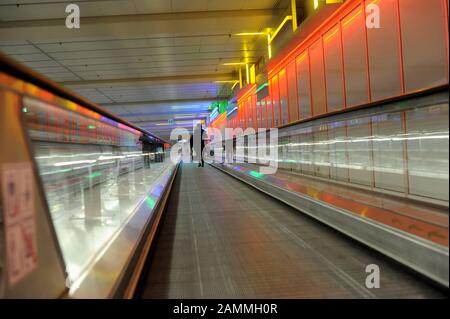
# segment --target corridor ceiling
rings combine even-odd
[[[173,126],[192,126],[192,120],[205,118],[211,102],[230,97],[232,83],[222,82],[238,79],[236,67],[222,64],[233,62],[256,62],[268,50],[262,36],[237,36],[236,33],[262,31],[277,25],[288,7],[290,1],[271,0],[71,0],[0,0],[0,51],[132,122],[166,139]],[[66,5],[74,3],[80,7],[81,24],[79,29],[69,29],[65,27]]]

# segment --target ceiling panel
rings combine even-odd
[[[37,53],[35,54],[10,54],[11,56],[20,62],[37,61],[47,61],[52,59],[45,54],[43,53]],[[5,53],[4,48],[3,49],[2,47],[1,52]]]
[[[72,0],[1,0],[0,8],[0,50],[50,78],[67,85],[81,95],[138,124],[161,133],[166,138],[172,126],[166,125],[169,118],[187,121],[204,118],[212,101],[230,98],[232,83],[214,83],[219,79],[237,79],[237,67],[223,66],[224,62],[256,62],[267,52],[266,43],[259,37],[241,37],[232,34],[239,32],[264,30],[280,20],[280,4],[289,1],[267,0],[115,0],[78,0],[82,16],[81,29],[72,31],[64,27],[65,7]]]
[[[84,58],[86,59],[73,58],[65,59],[58,59],[59,63],[66,66],[75,66],[112,65],[121,65],[125,63],[143,63],[148,62],[171,61],[175,62],[180,61],[191,61],[200,60],[217,59],[220,63],[224,62],[228,62],[228,60],[244,60],[243,56],[247,55],[248,59],[247,62],[256,61],[260,58],[259,51],[246,51],[244,52],[227,51],[223,52],[200,52],[185,54],[164,55],[154,56],[136,56],[130,57],[126,56],[122,57]]]

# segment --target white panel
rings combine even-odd
[[[199,46],[184,46],[177,48],[172,47],[138,48],[131,48],[119,50],[101,50],[103,49],[88,51],[83,51],[77,52],[77,58],[92,58],[115,57],[131,56],[140,55],[148,55],[182,53],[189,53],[198,52],[200,48]],[[50,53],[49,55],[56,59],[64,59],[73,58],[73,52],[56,52],[54,53]]]
[[[20,62],[39,61],[46,61],[51,60],[49,57],[42,53],[36,53],[34,54],[15,55],[12,56],[12,59],[13,58]]]
[[[178,41],[182,39],[178,38],[167,37],[165,38],[148,38],[126,39],[108,39],[89,41],[62,42],[40,43],[36,44],[38,47],[47,52],[69,52],[85,50],[114,49],[141,48],[159,46],[173,46]],[[191,43],[198,44],[202,43],[196,36]]]
[[[207,6],[208,10],[229,10],[234,9],[232,10],[245,9],[260,9],[273,8],[277,1],[271,0],[245,0],[247,1],[237,0],[226,1],[220,0],[208,0]]]
[[[330,168],[329,149],[329,145],[327,144],[328,140],[328,133],[325,126],[321,127],[315,127],[314,138],[313,154],[314,162],[314,170],[316,175],[319,176],[328,178],[330,175]]]
[[[30,61],[25,63],[28,67],[32,68],[49,67],[56,67],[61,65],[55,61],[51,60],[47,60],[49,61]]]
[[[449,200],[449,132],[448,104],[446,105],[439,105],[407,112],[408,161],[410,194],[421,195],[443,200]]]
[[[12,55],[17,54],[27,54],[40,53],[40,51],[31,45],[15,45],[11,46],[0,46],[0,51],[4,53],[4,54],[8,54]]]
[[[139,13],[140,12],[155,13],[170,12],[171,10],[171,1],[167,0],[132,0],[134,3]]]
[[[0,42],[0,46],[17,45],[25,45],[30,44],[26,41],[15,41],[13,40],[9,41],[1,40]]]
[[[402,192],[405,192],[404,159],[404,145],[402,123],[402,116],[400,112],[393,114],[385,114],[372,117],[373,141],[374,172],[375,180],[375,187]]]
[[[313,145],[312,147],[313,139],[313,134],[310,130],[310,128],[306,128],[301,135],[301,169],[302,173],[309,174],[313,175],[313,171],[314,173],[312,162],[313,164]]]
[[[347,145],[349,158],[349,174],[350,182],[371,186],[372,184],[372,169],[371,146],[369,141],[370,135],[369,118],[361,118],[348,121],[348,132],[347,130],[348,141]]]
[[[331,178],[342,181],[348,181],[349,179],[348,161],[347,148],[347,142],[346,144],[347,135],[345,126],[345,122],[336,122],[329,125],[328,135],[330,143],[329,147],[330,155],[330,165],[331,163],[330,174]]]
[[[188,1],[184,0],[171,0],[172,4],[172,11],[175,12],[184,12],[189,11],[187,12],[196,11],[205,11],[207,10],[207,6],[208,0],[192,0]]]
[[[302,165],[301,162],[302,153],[301,151],[302,149],[300,145],[302,135],[297,132],[295,132],[293,137],[292,142],[294,145],[292,152],[292,157],[295,162],[295,164],[293,167],[294,170],[298,172],[301,172]]]
[[[279,154],[278,155],[280,160],[281,160],[278,164],[279,168],[286,169],[290,168],[290,167],[287,161],[289,157],[288,154],[288,147],[286,143],[287,141],[286,137],[281,137],[283,138],[279,138],[279,151],[278,149]]]

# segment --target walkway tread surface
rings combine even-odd
[[[141,298],[435,298],[446,297],[444,293],[399,265],[322,224],[231,177],[207,165],[199,169],[196,164],[182,164],[178,173],[155,249],[149,263]],[[381,285],[380,289],[366,289],[365,284],[367,274],[365,270],[368,264],[377,264],[380,269]]]

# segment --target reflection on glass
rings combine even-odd
[[[65,261],[70,281],[76,281],[112,241],[114,237],[132,216],[138,204],[142,201],[157,201],[160,195],[146,198],[147,192],[156,187],[165,173],[173,167],[168,157],[164,160],[163,151],[144,152],[140,139],[141,133],[123,125],[101,117],[86,116],[82,114],[83,109],[73,112],[62,108],[26,98],[23,103],[27,111],[24,116],[32,143],[34,154],[42,181],[47,201],[58,239]]]

